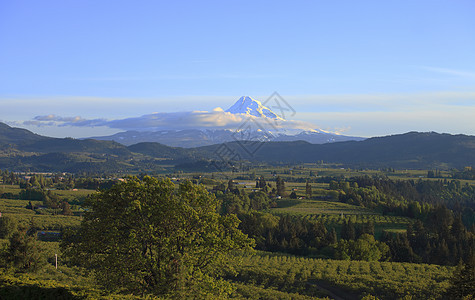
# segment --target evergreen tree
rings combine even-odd
[[[60,212],[64,215],[72,215],[72,211],[70,207],[70,205],[67,201],[63,201],[62,204],[62,212]]]
[[[286,193],[285,192],[285,183],[283,179],[279,176],[277,176],[276,181],[277,196],[278,195],[284,197]]]
[[[261,176],[259,180],[259,182],[258,187],[262,189],[265,188],[266,188],[266,182],[263,176]]]
[[[233,180],[231,178],[228,182],[227,190],[233,192],[234,192],[235,189],[235,185]]]
[[[447,290],[446,294],[447,298],[452,299],[473,299],[475,292],[475,257],[472,252],[471,258],[465,265],[460,261],[457,267],[451,280],[451,287]]]
[[[453,224],[452,222],[451,232],[451,236],[456,240],[461,240],[465,232],[465,227],[462,220],[460,213],[454,220]]]
[[[349,240],[354,240],[356,237],[356,232],[354,224],[350,221],[352,220],[347,220],[349,221],[344,222],[342,228],[341,227],[341,232],[340,234],[342,239]]]
[[[332,245],[337,243],[337,233],[334,226],[333,228],[332,226],[332,230],[327,232],[327,241],[329,245]]]
[[[312,187],[307,180],[306,185],[306,196],[307,198],[311,198],[312,196]]]
[[[27,233],[23,231],[17,231],[10,237],[9,242],[6,251],[3,255],[7,266],[12,266],[18,271],[22,272],[37,271],[41,266],[45,264],[45,260],[40,254],[39,245],[35,237],[27,235]]]

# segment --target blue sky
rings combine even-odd
[[[406,132],[412,130],[475,134],[475,1],[429,1],[63,1],[4,1],[0,2],[0,120],[46,135],[79,137],[111,133],[119,130],[106,127],[31,125],[36,116],[55,115],[63,118],[102,119],[112,120],[137,117],[155,112],[169,112],[199,110],[210,111],[217,107],[228,108],[243,94],[263,101],[276,90],[297,110],[296,119],[313,123],[317,127],[350,135],[371,136]]]

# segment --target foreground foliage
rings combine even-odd
[[[361,299],[366,296],[372,295],[378,298],[364,298],[368,299],[433,299],[462,299],[458,282],[471,286],[473,291],[473,281],[467,281],[467,274],[451,279],[455,267],[408,263],[347,261],[311,259],[258,251],[257,255],[241,255],[242,262],[236,269],[237,273],[227,273],[225,284],[234,286],[236,289],[229,298],[246,299],[325,299],[338,297],[345,299]],[[56,270],[52,265],[47,265],[37,273],[0,274],[0,298],[5,299],[27,299],[35,295],[39,298],[42,294],[46,299],[154,299],[154,297],[111,292],[97,287],[81,268],[61,266]],[[224,297],[213,295],[211,299],[221,299]],[[197,293],[196,298],[201,299],[206,297]],[[185,295],[183,299],[191,299],[193,295]],[[447,289],[455,294],[446,293]],[[159,299],[166,299],[169,297],[163,296]],[[467,288],[463,295],[467,295]],[[459,272],[456,268],[455,275]]]
[[[111,290],[122,290],[138,294],[151,293],[156,295],[179,296],[191,295],[201,298],[211,294],[222,297],[232,292],[230,285],[218,278],[219,272],[222,268],[230,251],[245,248],[251,248],[253,241],[236,228],[240,222],[235,215],[218,215],[218,201],[202,187],[186,182],[176,190],[174,184],[168,179],[159,180],[147,176],[142,180],[130,178],[108,190],[95,193],[84,205],[88,210],[78,231],[66,236],[63,245],[68,256],[74,261],[90,269],[94,270],[99,283]]]

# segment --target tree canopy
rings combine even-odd
[[[39,244],[34,236],[28,235],[26,230],[14,232],[9,239],[8,245],[5,245],[3,251],[0,252],[0,267],[12,268],[19,272],[34,272],[41,268],[45,263],[44,257],[40,253]]]
[[[98,281],[107,288],[140,294],[147,293],[169,296],[190,296],[202,298],[207,294],[213,294],[222,297],[231,291],[224,280],[219,279],[219,272],[229,259],[229,252],[238,249],[250,249],[254,241],[237,229],[240,220],[233,214],[221,215],[217,213],[219,203],[214,196],[210,195],[203,186],[198,186],[188,182],[181,184],[177,190],[169,179],[157,179],[146,176],[141,180],[135,177],[131,177],[107,190],[95,193],[85,203],[88,210],[78,230],[66,237],[63,247],[70,258],[95,271]]]

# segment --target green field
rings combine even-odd
[[[297,200],[286,199],[282,200],[276,200],[278,207],[271,209],[271,213],[280,214],[286,213],[304,215],[345,215],[377,215],[378,213],[366,208],[349,204],[337,202],[327,201],[303,200]]]
[[[419,264],[384,262],[345,261],[312,259],[260,252],[254,256],[245,256],[242,264],[239,268],[239,274],[235,280],[244,283],[248,283],[269,289],[277,289],[305,295],[322,297],[324,293],[329,291],[343,299],[359,299],[364,295],[370,294],[388,299],[388,295],[392,295],[391,299],[399,299],[411,294],[412,298],[408,299],[436,299],[449,285],[449,279],[453,271],[453,267]]]
[[[45,214],[41,214],[41,210],[36,210],[39,214],[32,210],[26,208],[30,201],[25,200],[0,199],[0,211],[2,212],[2,216],[9,216],[14,218],[18,221],[19,225],[25,227],[34,224],[34,226],[42,230],[59,230],[64,227],[69,226],[77,226],[80,222],[80,216],[66,216],[58,214],[51,214],[51,210],[45,210]],[[41,205],[43,202],[35,201],[31,201],[33,205]]]
[[[398,216],[388,216],[372,210],[362,207],[339,202],[328,201],[300,200],[285,199],[276,201],[278,206],[269,210],[272,214],[279,215],[290,214],[303,216],[310,220],[320,221],[327,226],[332,226],[339,232],[344,221],[350,220],[354,223],[358,224],[370,222],[373,222],[375,229],[375,236],[380,237],[383,232],[401,233],[406,231],[407,226],[412,220],[406,217]]]
[[[366,295],[372,295],[382,299],[438,299],[449,285],[449,279],[455,267],[420,264],[385,262],[340,261],[334,260],[311,259],[272,253],[258,252],[253,255],[247,254],[240,256],[241,264],[236,266],[237,275],[227,274],[225,278],[234,284],[236,289],[231,298],[240,299],[360,299]],[[137,296],[114,294],[109,294],[95,286],[92,280],[85,271],[79,268],[62,265],[61,260],[58,269],[54,268],[53,264],[49,264],[39,272],[34,274],[0,275],[0,293],[12,292],[12,288],[19,295],[33,292],[42,294],[46,297],[86,297],[90,299],[143,299]],[[56,243],[47,243],[49,246],[47,252],[50,258],[54,257]]]

